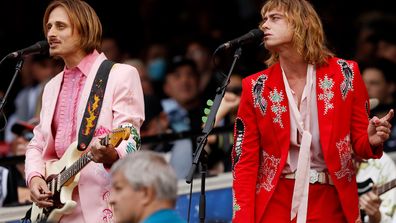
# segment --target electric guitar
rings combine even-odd
[[[360,196],[372,190],[374,185],[374,183],[371,178],[368,179],[362,182],[359,182],[357,183],[358,187],[358,195]],[[396,187],[396,179],[394,179],[384,184],[376,186],[376,194],[379,196],[392,189],[395,187]],[[360,212],[362,221],[364,221],[365,212],[361,208]]]
[[[358,182],[358,195],[360,196],[372,190],[373,188],[374,183],[371,178],[368,179],[362,182]],[[376,191],[378,195],[379,196],[388,191],[396,187],[396,179],[394,179],[384,184],[377,186],[376,187]]]
[[[52,200],[53,198],[54,205],[47,208],[39,208],[34,202],[32,205],[30,219],[33,222],[58,222],[63,215],[71,213],[78,203],[72,200],[72,193],[79,180],[80,170],[86,166],[91,160],[90,155],[91,157],[90,151],[79,151],[77,148],[77,142],[73,142],[68,148],[60,160],[54,161],[50,161],[46,163],[46,180],[48,188],[53,194]],[[130,128],[119,128],[112,131],[106,136],[100,140],[101,145],[107,146],[108,145],[112,145],[116,147],[120,144],[122,140],[127,140],[130,135]]]

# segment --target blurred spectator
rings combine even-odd
[[[167,142],[154,142],[144,143],[142,146],[142,150],[149,150],[162,153],[174,169],[179,180],[186,177],[190,168],[192,164],[192,144],[191,140],[187,139],[181,139],[169,143]],[[145,95],[145,120],[140,130],[141,136],[143,137],[147,136],[151,136],[168,133],[173,133],[169,125],[169,121],[167,116],[163,109],[159,99],[155,96],[151,95]]]
[[[396,63],[396,31],[395,33],[396,27],[396,18],[395,14],[390,16],[384,17],[381,21],[379,25],[378,36],[378,42],[377,57],[387,59],[393,62],[394,63]]]
[[[147,51],[145,57],[145,61],[147,65],[148,74],[151,80],[156,81],[162,81],[164,77],[166,70],[166,62],[169,54],[168,49],[166,45],[161,43],[153,43],[147,47]]]
[[[167,45],[160,43],[152,43],[154,44],[148,45],[143,56],[145,64],[147,69],[147,73],[155,92],[155,94],[161,98],[165,97],[162,86],[164,81],[164,77],[166,73],[169,51]]]
[[[357,173],[356,177],[358,182],[360,183],[370,179],[372,180],[375,186],[374,186],[373,190],[370,191],[361,195],[359,199],[360,206],[362,210],[364,210],[365,215],[364,218],[364,222],[377,223],[387,223],[396,222],[396,190],[392,189],[386,192],[381,195],[378,194],[375,187],[384,185],[390,181],[396,179],[396,167],[394,163],[386,153],[384,153],[380,159],[373,159],[365,160],[355,159],[357,168]]]
[[[208,44],[209,40],[203,40],[197,39],[191,41],[187,44],[186,51],[186,55],[185,53],[186,58],[193,60],[197,66],[197,70],[199,74],[199,92],[205,99],[212,98],[215,94],[218,81],[215,79],[211,54],[211,50]]]
[[[38,116],[41,109],[41,98],[43,90],[45,85],[59,70],[62,64],[61,64],[56,60],[44,55],[37,54],[30,57],[27,69],[22,73],[30,74],[31,79],[27,81],[28,85],[26,86],[19,92],[14,101],[15,107],[15,112],[10,115],[6,129],[5,136],[5,140],[10,143],[14,138],[14,136],[11,132],[11,127],[15,122],[16,120],[27,121],[33,118]]]
[[[148,75],[146,67],[144,63],[144,62],[139,59],[128,59],[123,62],[134,67],[138,70],[141,82],[144,95],[151,95],[155,93],[150,79]]]
[[[229,84],[227,85],[224,97],[219,108],[219,110],[216,116],[216,125],[233,125],[236,117],[240,100],[240,98],[242,90],[242,79],[243,77],[239,74],[235,73],[231,75]]]
[[[357,23],[358,34],[357,37],[355,55],[355,59],[360,63],[366,63],[373,60],[377,57],[378,41],[378,27],[381,22],[383,15],[382,13],[374,11],[375,12],[368,12],[363,14],[358,18]]]
[[[7,182],[3,185],[7,185],[6,195],[4,201],[3,206],[11,206],[19,204],[24,204],[31,201],[30,196],[30,191],[27,187],[25,181],[25,173],[24,171],[25,167],[25,163],[19,163],[14,165],[6,166],[7,172]],[[38,119],[33,119],[28,122],[18,121],[13,124],[11,130],[15,137],[11,144],[11,150],[9,155],[14,156],[20,156],[25,155],[27,146],[29,142],[33,136],[33,130],[34,126],[38,124]]]
[[[109,60],[120,63],[123,59],[123,56],[120,48],[118,43],[116,39],[111,37],[106,37],[102,39],[101,50],[106,56]]]
[[[215,127],[222,126],[231,128],[234,124],[239,105],[242,88],[242,75],[235,73],[230,76],[230,81],[227,86],[225,93],[216,116]],[[209,155],[209,163],[208,168],[211,169],[211,174],[216,175],[222,172],[226,171],[231,171],[231,151],[233,143],[233,131],[217,135],[213,135],[208,137],[208,143],[210,148]]]
[[[379,100],[379,104],[371,110],[371,116],[375,116],[382,117],[391,109],[396,107],[395,92],[396,94],[396,65],[392,62],[388,60],[384,59],[377,60],[362,66],[362,76],[368,91],[369,98],[376,98]],[[396,151],[396,128],[395,126],[396,122],[394,118],[391,122],[392,122],[392,132],[389,139],[384,143],[384,151],[387,152]]]
[[[174,172],[164,159],[164,158],[156,153],[148,151],[139,151],[127,156],[123,159],[118,160],[113,166],[111,170],[112,176],[112,189],[110,195],[110,203],[114,208],[116,222],[145,223],[185,223],[175,210],[177,195],[177,179]]]
[[[169,121],[166,114],[163,110],[160,100],[156,96],[152,95],[146,95],[144,96],[145,106],[145,120],[142,126],[140,131],[142,137],[155,135],[167,133],[171,133],[172,131],[169,127]],[[151,146],[150,150],[161,151],[163,150],[153,149]],[[144,145],[141,147],[144,148]]]
[[[177,132],[186,131],[200,131],[202,122],[201,117],[202,113],[201,109],[202,102],[199,96],[199,92],[198,88],[199,78],[196,64],[191,60],[180,57],[176,57],[169,66],[167,71],[163,88],[165,93],[170,98],[162,100],[162,105],[170,121],[172,129]]]

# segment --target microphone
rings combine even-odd
[[[218,50],[227,49],[236,46],[240,46],[253,42],[257,41],[261,41],[263,39],[264,35],[263,31],[262,31],[259,29],[252,29],[252,30],[242,36],[227,42],[223,44],[218,47]]]
[[[28,47],[11,53],[7,55],[7,58],[17,58],[27,55],[35,53],[44,53],[48,52],[49,48],[49,45],[47,41],[45,40],[41,41],[40,41]]]

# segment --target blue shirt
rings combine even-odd
[[[176,211],[171,209],[162,209],[164,210],[160,210],[154,213],[149,216],[144,220],[140,223],[186,223],[186,221],[182,219]]]

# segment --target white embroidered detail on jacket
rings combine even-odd
[[[273,122],[279,124],[281,128],[283,128],[282,115],[282,113],[286,112],[286,106],[282,105],[281,104],[281,103],[284,99],[283,93],[282,91],[278,92],[276,88],[274,90],[270,92],[269,98],[272,103],[273,103],[271,106],[271,110],[275,115],[274,119],[273,117]]]
[[[240,210],[241,210],[240,205],[238,204],[236,199],[234,190],[232,191],[233,193],[233,214],[232,216],[234,217],[232,217],[234,220],[236,212]]]
[[[340,179],[344,177],[347,177],[348,182],[352,182],[352,177],[355,173],[353,166],[352,158],[352,154],[349,133],[345,138],[336,143],[336,146],[338,150],[340,159],[341,167],[340,171],[335,172],[337,179]]]
[[[272,155],[270,157],[263,149],[262,151],[262,155],[260,161],[257,183],[256,188],[256,193],[260,192],[261,188],[263,188],[267,191],[271,191],[274,187],[273,182],[273,180],[276,174],[278,167],[280,163],[280,158],[276,158],[276,157]]]
[[[267,101],[262,97],[262,93],[263,93],[265,87],[265,83],[268,78],[267,75],[263,74],[264,75],[260,75],[257,80],[252,80],[252,87],[253,103],[254,107],[260,109],[262,115],[265,115],[267,107]]]
[[[329,109],[333,109],[334,108],[334,104],[330,101],[333,99],[334,95],[334,93],[332,89],[334,85],[334,81],[330,78],[327,77],[327,75],[325,75],[324,79],[319,78],[319,85],[320,89],[324,92],[318,95],[319,99],[324,101],[325,108],[324,112],[325,116],[327,114]]]
[[[234,137],[235,141],[233,149],[231,159],[232,157],[232,168],[233,176],[235,179],[235,168],[242,154],[242,145],[244,138],[245,129],[245,125],[243,121],[240,117],[237,117],[235,123],[235,128]]]
[[[353,65],[349,65],[345,60],[339,59],[337,62],[340,66],[341,71],[344,77],[344,79],[340,86],[341,94],[342,95],[342,99],[345,100],[347,95],[349,91],[353,91],[353,80],[354,78]]]

